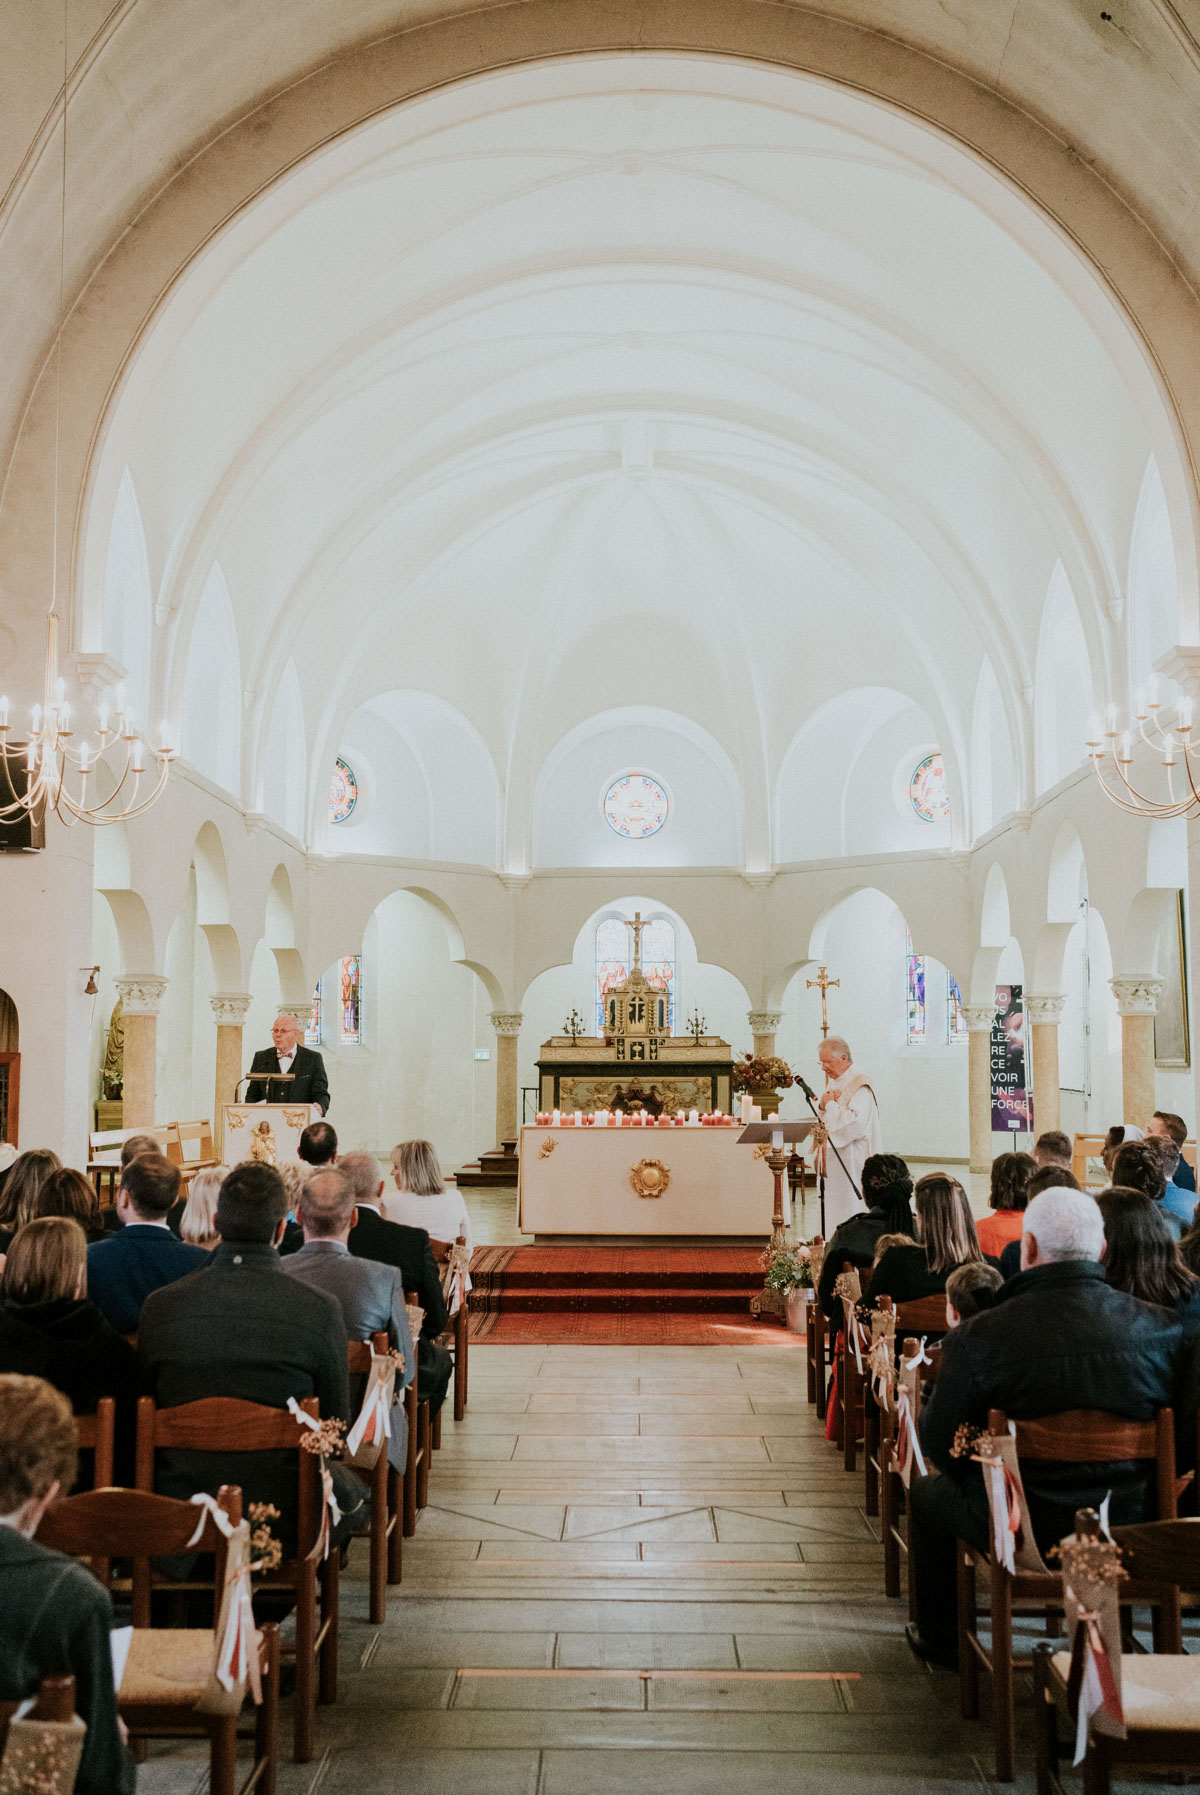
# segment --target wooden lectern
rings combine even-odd
[[[250,1104],[229,1102],[223,1105],[224,1159],[230,1166],[249,1159],[276,1166],[299,1162],[298,1145],[302,1132],[321,1112],[318,1105],[301,1103],[262,1103]]]

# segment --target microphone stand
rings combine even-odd
[[[851,1188],[860,1202],[864,1202],[861,1189],[850,1173],[839,1150],[826,1133],[826,1145],[831,1147]],[[815,1093],[804,1079],[797,1077],[795,1082],[799,1085],[803,1092],[809,1108],[818,1124],[824,1127],[823,1119],[815,1104]],[[822,1168],[819,1174],[819,1200],[822,1236],[825,1237],[825,1181],[824,1160],[822,1160]]]

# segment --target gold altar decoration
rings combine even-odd
[[[840,988],[840,979],[830,979],[827,974],[827,969],[826,965],[820,965],[817,979],[810,979],[806,981],[807,988],[819,988],[821,997],[822,1019],[822,1035],[824,1039],[829,1033],[829,1028],[827,1008],[827,993],[830,988]]]
[[[632,1167],[630,1173],[630,1182],[636,1194],[642,1198],[658,1198],[664,1194],[670,1183],[670,1168],[656,1158],[643,1158]]]
[[[557,1143],[553,1137],[549,1137],[541,1143],[539,1150],[539,1158],[547,1158],[555,1149]]]

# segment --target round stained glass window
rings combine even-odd
[[[921,820],[931,822],[941,820],[950,814],[950,802],[941,752],[934,752],[923,759],[914,770],[909,785],[909,794],[913,809]]]
[[[331,784],[329,813],[331,822],[336,824],[347,820],[353,811],[358,800],[358,784],[352,768],[339,757],[335,761]]]
[[[614,781],[606,791],[603,801],[603,813],[608,824],[618,835],[631,840],[643,839],[657,833],[668,818],[669,800],[664,789],[654,778],[642,773],[630,773]]]

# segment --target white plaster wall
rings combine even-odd
[[[742,860],[736,800],[721,769],[700,746],[666,729],[635,725],[627,729],[605,730],[578,743],[547,778],[540,793],[535,820],[535,864],[542,866],[653,866],[736,865]],[[648,773],[665,785],[672,806],[666,823],[657,834],[639,841],[625,841],[610,828],[602,815],[602,796],[612,781],[631,769]]]

